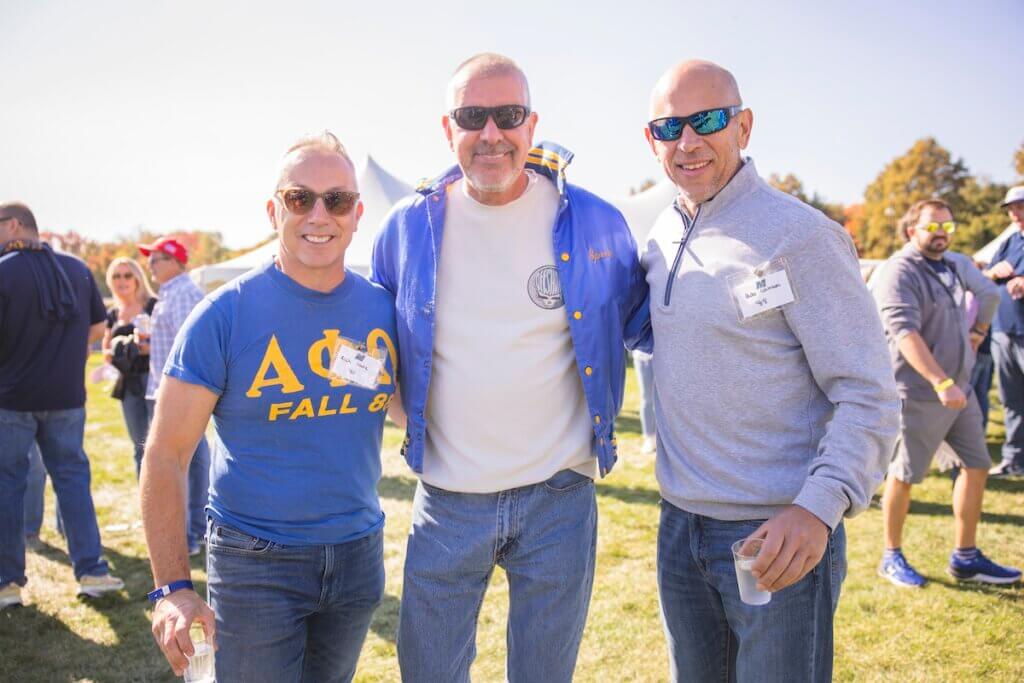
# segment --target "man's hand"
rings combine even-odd
[[[797,505],[790,505],[762,524],[750,537],[764,539],[761,550],[752,567],[752,572],[757,581],[758,589],[774,592],[796,583],[818,564],[826,550],[829,533],[829,527],[812,513]]]
[[[176,676],[182,676],[188,664],[187,657],[194,655],[194,649],[189,633],[192,622],[199,621],[203,626],[207,641],[216,649],[214,612],[193,590],[183,589],[174,592],[157,602],[153,614],[152,634]]]
[[[985,338],[985,335],[979,333],[972,330],[969,335],[969,342],[972,350],[977,353],[978,349]]]
[[[1010,295],[1013,299],[1018,300],[1024,297],[1024,276],[1018,276],[1010,280],[1006,283],[1006,287]]]
[[[1008,261],[1003,260],[993,266],[988,270],[983,273],[991,279],[995,280],[1008,278],[1014,276],[1014,267]]]
[[[944,407],[956,410],[960,410],[966,407],[967,403],[967,398],[963,391],[954,384],[948,388],[936,394]]]

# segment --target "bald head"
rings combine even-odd
[[[344,146],[336,136],[329,131],[325,130],[321,133],[304,136],[291,145],[279,163],[276,173],[275,189],[280,189],[283,185],[294,167],[309,157],[318,155],[337,156],[355,173],[355,166]]]
[[[733,178],[743,164],[741,153],[747,146],[753,125],[753,113],[748,109],[732,109],[743,105],[735,78],[729,71],[709,61],[689,60],[672,67],[658,80],[652,92],[650,103],[650,120],[679,117],[674,123],[677,137],[661,134],[656,139],[650,127],[645,128],[645,136],[667,175],[678,187],[683,206],[693,215],[699,205],[713,197]],[[704,123],[711,121],[714,125],[694,124],[691,118],[694,114],[714,111]]]
[[[19,202],[2,202],[0,206],[0,242],[18,238],[28,238],[35,239],[38,234],[38,228],[33,213],[26,204]]]
[[[512,59],[496,53],[480,53],[469,58],[457,67],[448,84],[446,94],[446,106],[449,111],[460,104],[460,93],[465,90],[466,84],[475,79],[506,76],[513,76],[521,82],[523,93],[522,103],[529,108],[530,104],[529,86],[525,74]]]
[[[742,101],[737,83],[734,77],[729,71],[714,63],[702,60],[688,60],[675,65],[663,74],[656,84],[652,92],[650,104],[650,119],[668,115],[665,111],[672,101],[683,95],[695,95],[695,99],[715,103],[708,106],[685,112],[673,112],[677,114],[688,114],[710,108],[722,106],[741,105]]]

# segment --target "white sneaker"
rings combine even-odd
[[[12,582],[4,586],[0,591],[0,609],[4,609],[10,607],[22,605],[21,592],[21,588],[16,583]]]
[[[650,454],[655,453],[657,448],[656,441],[656,437],[652,436],[647,436],[649,437],[644,437],[642,446],[640,451],[644,454]]]
[[[79,588],[78,595],[96,598],[106,593],[118,591],[124,588],[124,584],[122,580],[109,574],[95,576],[87,575],[82,577],[79,582]]]

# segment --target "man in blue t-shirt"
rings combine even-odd
[[[380,450],[384,419],[395,389],[397,358],[394,304],[390,294],[344,267],[344,257],[362,212],[353,164],[336,138],[328,132],[300,141],[287,152],[267,212],[279,239],[277,258],[213,292],[193,310],[177,337],[166,365],[141,476],[143,516],[156,586],[153,633],[176,674],[182,674],[192,649],[187,634],[191,623],[198,620],[217,645],[217,681],[351,680],[374,610],[384,595],[383,516],[376,490],[381,473]],[[183,528],[185,479],[189,460],[211,415],[220,441],[211,465],[208,540],[209,606],[193,591]]]
[[[83,448],[85,416],[84,374],[89,344],[102,337],[105,317],[104,305],[90,271],[80,259],[56,252],[40,241],[35,219],[28,207],[19,203],[0,203],[0,609],[21,604],[20,588],[26,584],[23,503],[29,467],[28,452],[34,441],[38,443],[46,470],[50,474],[65,524],[69,552],[81,595],[94,597],[123,588],[123,582],[109,574],[107,563],[102,559],[100,537],[90,487],[90,465]]]

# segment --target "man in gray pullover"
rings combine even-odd
[[[879,317],[860,277],[854,245],[843,229],[812,208],[768,185],[758,176],[752,159],[740,157],[750,138],[754,116],[743,105],[732,74],[708,62],[685,62],[666,72],[654,89],[646,137],[665,171],[679,189],[679,199],[661,214],[647,239],[642,260],[650,287],[658,436],[656,471],[663,500],[658,545],[658,580],[673,680],[829,681],[832,669],[832,622],[846,568],[843,517],[863,511],[880,483],[898,431],[899,404]],[[740,601],[730,544],[749,536],[764,539],[753,570],[760,588],[773,593],[770,603],[754,607]]]
[[[985,444],[984,425],[978,400],[969,384],[977,349],[984,339],[1000,301],[999,289],[963,254],[946,251],[956,226],[950,206],[937,198],[914,203],[899,223],[899,234],[906,244],[884,264],[871,286],[886,332],[902,406],[901,436],[891,464],[883,498],[885,551],[877,573],[899,587],[919,588],[927,582],[906,560],[901,549],[902,530],[909,509],[911,487],[924,479],[936,451],[943,439],[952,447],[963,469],[954,486],[955,547],[947,571],[957,580],[1004,584],[1020,580],[1021,571],[993,563],[974,545],[983,496],[991,460]],[[979,302],[976,323],[968,330],[965,291],[971,291]]]

